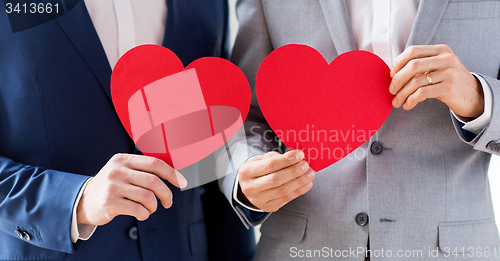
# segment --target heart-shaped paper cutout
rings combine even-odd
[[[142,153],[161,159],[178,170],[199,161],[225,144],[238,130],[247,116],[251,100],[250,87],[245,76],[237,66],[224,59],[212,57],[201,58],[193,62],[185,68],[179,58],[169,49],[155,45],[143,45],[132,49],[122,56],[113,70],[111,81],[111,93],[115,109],[123,125]]]
[[[382,125],[390,114],[392,108],[391,104],[393,97],[388,90],[391,80],[389,67],[377,56],[367,51],[353,51],[345,53],[339,56],[329,64],[318,51],[305,45],[292,44],[281,47],[275,50],[264,60],[259,69],[256,81],[256,92],[260,107],[269,125],[289,149],[303,149],[307,160],[312,168],[317,171],[321,170],[343,158],[370,139]]]

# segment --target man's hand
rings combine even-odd
[[[310,168],[307,162],[303,161],[304,157],[304,153],[300,150],[293,150],[282,155],[276,152],[270,152],[258,157],[253,158],[242,165],[239,170],[239,183],[242,192],[249,202],[263,211],[268,212],[274,212],[292,200],[306,193],[312,188],[313,184],[312,180],[315,178],[316,174],[314,170]]]
[[[396,109],[402,106],[406,110],[410,110],[419,103],[429,98],[436,98],[445,103],[455,114],[468,118],[477,118],[484,112],[484,100],[482,87],[478,80],[474,77],[453,52],[449,46],[445,45],[432,45],[430,46],[412,46],[405,50],[394,62],[391,72],[392,82],[389,88],[391,94],[396,95],[393,101],[393,105]],[[424,73],[428,73],[433,84],[429,85],[427,75]]]
[[[177,171],[161,160],[151,157],[137,155],[123,154],[115,154],[92,180],[87,184],[77,208],[77,223],[95,225],[103,225],[108,223],[115,217],[119,215],[127,215],[136,217],[140,221],[146,220],[157,208],[157,197],[161,200],[162,205],[166,208],[170,208],[173,202],[172,193],[162,179],[166,180],[178,187],[187,187],[187,182],[183,176]]]

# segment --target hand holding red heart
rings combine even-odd
[[[281,47],[273,51],[263,62],[259,69],[256,81],[256,92],[260,107],[267,121],[275,133],[288,148],[301,150],[293,150],[282,155],[273,151],[248,161],[239,168],[239,182],[241,190],[238,196],[240,200],[245,198],[255,206],[266,212],[274,212],[292,200],[310,190],[317,171],[327,167],[346,156],[369,139],[383,123],[388,116],[392,108],[390,103],[393,97],[386,89],[391,80],[388,67],[380,58],[371,53],[363,51],[348,52],[339,56],[329,64],[317,50],[307,46],[294,44]],[[352,95],[358,93],[370,95]]]
[[[117,154],[111,158],[108,162],[93,179],[89,182],[84,190],[80,201],[77,207],[77,224],[103,225],[108,223],[115,217],[119,215],[127,215],[136,217],[140,221],[146,220],[157,208],[157,198],[161,200],[162,205],[166,208],[171,208],[173,201],[172,192],[161,179],[164,179],[176,186],[181,188],[186,187],[187,182],[180,173],[161,160],[153,157],[125,154]]]
[[[342,159],[370,139],[382,125],[392,110],[391,102],[394,96],[387,90],[391,80],[389,68],[382,59],[372,53],[364,51],[354,51],[341,54],[329,63],[317,50],[305,45],[290,44],[278,48],[265,58],[258,71],[255,86],[258,103],[267,122],[277,136],[289,149],[303,149],[306,159],[314,170],[319,171]]]
[[[248,201],[260,209],[266,212],[274,212],[292,200],[308,192],[312,187],[316,173],[304,159],[304,153],[300,150],[293,150],[282,155],[273,151],[249,160],[242,165],[239,170],[239,185],[243,194],[238,197],[245,196]]]
[[[405,110],[409,110],[415,107],[419,103],[429,98],[434,98],[438,99],[447,105],[455,114],[468,118],[477,118],[483,113],[484,107],[484,100],[482,88],[479,82],[462,63],[459,58],[455,55],[449,46],[445,45],[432,45],[428,46],[412,46],[406,49],[394,62],[391,72],[392,81],[389,90],[392,94],[396,95],[393,101],[393,105],[396,109],[402,106]],[[429,73],[429,79],[425,73]],[[429,80],[432,80],[431,84],[429,84]]]
[[[237,66],[222,58],[208,57],[197,59],[185,67],[177,55],[165,47],[154,45],[141,45],[130,50],[120,58],[113,71],[110,88],[114,106],[121,121],[130,136],[144,155],[156,157],[179,170],[197,162],[224,145],[224,140],[229,140],[237,131],[245,119],[250,106],[251,92],[248,82],[244,74]]]
[[[310,190],[316,173],[312,168],[320,170],[338,161],[367,141],[377,131],[391,112],[391,105],[409,110],[428,98],[436,98],[447,104],[452,111],[463,117],[477,117],[483,113],[484,101],[481,85],[447,45],[424,46],[413,46],[404,51],[395,61],[391,71],[380,58],[370,53],[361,51],[350,52],[339,56],[329,65],[319,52],[309,47],[301,45],[288,45],[273,51],[264,61],[259,69],[256,81],[257,97],[262,111],[272,129],[288,148],[305,149],[291,151],[283,155],[273,152],[249,160],[239,168],[241,196],[257,207],[267,212],[274,212],[290,201]],[[112,85],[113,102],[127,131],[131,134],[127,103],[131,95],[151,82],[184,69],[180,61],[171,51],[156,46],[144,46],[133,49],[126,58],[143,62],[126,63],[123,71],[115,69]],[[250,101],[248,87],[243,74],[233,65],[220,60],[206,58],[194,62],[185,69],[196,68],[207,105],[223,104],[238,108],[244,120]],[[156,209],[156,202],[139,198],[127,199],[144,204],[129,205],[125,213],[113,209],[100,219],[94,220],[91,224],[109,222],[117,214],[129,214],[144,219]],[[136,184],[126,179],[125,181],[150,191],[138,194],[151,199],[156,195],[167,207],[171,202],[171,195],[153,184]],[[104,167],[102,174],[95,177],[108,181],[117,177],[115,169],[108,173]],[[228,77],[214,77],[213,72],[230,72],[234,77],[221,84],[220,80]],[[171,62],[158,65],[146,59],[137,59],[145,55]],[[162,177],[167,174],[143,167],[136,170]],[[147,72],[144,78],[126,72],[141,70]],[[232,82],[241,82],[240,92],[236,92]],[[124,169],[133,167],[122,164],[116,168],[129,173]],[[315,128],[316,134],[309,135],[309,128]],[[92,188],[98,183],[90,181],[88,188]],[[106,191],[117,186],[101,188]],[[84,202],[89,200],[84,191]],[[106,199],[101,207],[106,210]],[[219,65],[219,69],[214,70],[215,63]],[[287,135],[290,131],[299,135]],[[195,157],[190,160],[194,162],[200,158]],[[128,81],[128,74],[134,76]],[[302,131],[306,133],[305,138],[301,135]],[[124,180],[114,181],[123,184]],[[232,100],[235,104],[226,104]],[[317,133],[324,133],[323,138]]]

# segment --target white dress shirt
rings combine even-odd
[[[403,52],[407,43],[418,8],[420,0],[346,0],[357,49],[371,52],[376,54],[385,61],[388,66],[391,66],[396,57]]]
[[[356,45],[358,50],[365,50],[376,54],[391,68],[394,61],[405,49],[417,12],[420,0],[346,0],[347,7],[353,30]],[[477,134],[489,125],[491,118],[493,98],[490,86],[486,82],[483,78],[473,73],[480,81],[483,89],[484,97],[484,111],[482,115],[473,121],[466,122],[462,119],[451,112],[457,120],[464,124],[463,129],[471,132]],[[233,199],[243,206],[253,211],[263,212],[253,206],[244,203],[238,199],[237,195],[239,183],[237,175],[233,192]]]
[[[95,28],[112,69],[115,66],[120,57],[127,51],[139,45],[146,44],[154,44],[161,45],[163,41],[165,32],[167,13],[167,0],[150,0],[146,1],[140,0],[84,0],[85,3]],[[79,239],[86,240],[91,237],[97,226],[77,224],[76,215],[76,209],[81,198],[84,189],[91,178],[81,187],[81,189],[74,206],[73,211],[71,230],[71,238],[74,243]]]
[[[346,0],[349,14],[354,34],[357,49],[373,52],[385,61],[390,68],[394,61],[405,49],[418,8],[420,0]],[[464,124],[463,129],[476,134],[480,132],[489,125],[491,118],[493,98],[490,86],[486,82],[483,78],[473,73],[474,76],[479,79],[483,89],[484,97],[484,113],[475,120],[468,122],[452,113],[457,120]]]
[[[167,11],[167,0],[150,0],[146,1],[136,0],[84,0],[93,23],[104,49],[111,66],[113,69],[120,56],[127,51],[139,45],[146,44],[154,44],[161,45],[163,41],[166,23]]]

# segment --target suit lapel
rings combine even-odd
[[[356,49],[356,46],[354,36],[345,0],[319,0],[325,18],[327,26],[336,49],[338,55]]]
[[[437,28],[443,14],[448,4],[448,0],[421,0],[417,13],[406,47],[413,45],[425,45],[429,44]]]
[[[106,94],[111,99],[110,87],[111,69],[109,62],[94,27],[83,0],[80,0],[73,9],[71,9],[68,13],[56,18],[56,20],[92,71]]]

